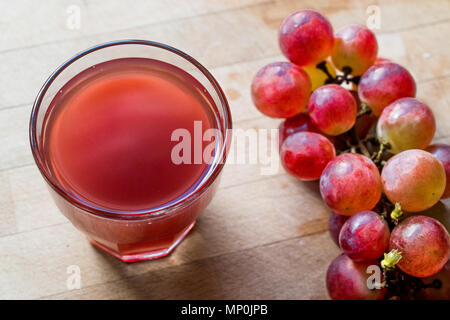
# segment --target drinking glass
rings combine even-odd
[[[231,117],[230,110],[225,95],[217,82],[207,69],[193,58],[178,49],[159,43],[140,40],[123,40],[98,45],[78,54],[66,62],[53,73],[43,85],[33,105],[29,129],[31,148],[36,163],[49,188],[51,194],[58,208],[71,222],[75,227],[84,233],[93,245],[123,261],[129,262],[159,258],[167,255],[180,243],[193,227],[196,220],[210,202],[217,189],[220,175],[225,162],[230,141]],[[217,122],[217,128],[221,136],[221,141],[217,144],[212,161],[206,174],[201,177],[195,188],[175,201],[148,210],[130,211],[114,211],[100,208],[85,201],[81,201],[61,185],[50,168],[47,156],[43,151],[43,135],[46,117],[54,97],[65,84],[79,73],[100,63],[116,59],[133,57],[155,59],[178,67],[191,75],[202,84],[214,101],[214,111]]]

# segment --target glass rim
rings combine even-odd
[[[216,179],[223,168],[227,156],[228,148],[228,144],[231,137],[230,130],[232,128],[231,113],[228,102],[224,93],[217,81],[207,69],[194,58],[180,50],[162,43],[146,40],[128,39],[130,40],[120,40],[103,43],[89,48],[75,55],[66,61],[52,73],[44,83],[37,96],[33,104],[29,125],[29,135],[30,143],[34,160],[41,174],[44,178],[48,185],[66,201],[77,207],[85,212],[106,218],[113,219],[129,219],[158,217],[169,215],[173,209],[186,205],[193,201],[205,191]],[[215,107],[223,109],[224,115],[224,132],[222,136],[221,149],[216,161],[216,166],[209,169],[211,172],[208,178],[201,182],[196,188],[180,198],[168,203],[153,208],[138,210],[111,210],[95,206],[91,206],[73,196],[62,187],[51,179],[49,173],[44,167],[44,162],[38,143],[38,138],[36,133],[38,113],[40,109],[43,99],[48,89],[59,75],[74,62],[89,54],[108,47],[131,44],[132,45],[142,45],[154,47],[165,50],[169,52],[177,55],[186,60],[198,69],[208,80],[218,95],[221,105]]]

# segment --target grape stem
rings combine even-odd
[[[398,224],[398,220],[402,217],[403,213],[403,212],[399,203],[397,202],[394,209],[391,213],[390,216],[392,220],[393,220],[395,224]]]
[[[335,83],[335,79],[331,74],[327,68],[326,65],[326,61],[324,60],[316,65],[316,68],[324,72],[327,76],[327,78],[325,82],[326,84]]]
[[[401,252],[400,253],[397,249],[393,249],[388,253],[384,253],[384,258],[381,262],[381,267],[386,270],[390,270],[394,268],[396,264],[400,261],[402,257]]]
[[[332,76],[326,66],[326,61],[322,61],[316,65],[316,68],[323,71],[327,76],[328,77],[325,82],[326,84],[330,84],[332,83],[341,85],[340,84],[344,83],[348,84],[351,82],[357,85],[358,85],[360,80],[360,76],[351,76],[352,68],[348,66],[342,67],[343,75],[338,75],[335,77]]]
[[[367,148],[363,143],[359,137],[355,130],[355,127],[354,127],[350,130],[351,136],[351,138],[357,142],[357,146],[358,146],[362,154],[363,153],[366,157],[370,158],[370,154]]]
[[[372,156],[372,158],[375,164],[380,164],[382,160],[382,157],[385,151],[389,149],[390,149],[390,144],[380,143],[380,147],[377,153],[374,153]]]
[[[358,140],[358,145],[361,151],[366,157],[370,158],[370,154],[367,148],[366,147],[358,137],[357,142]]]
[[[427,284],[423,284],[423,288],[428,288],[441,289],[442,287],[442,281],[440,279],[436,279],[431,282],[432,283]]]
[[[363,103],[361,103],[361,108],[357,115],[357,119],[358,118],[366,114],[370,114],[371,113],[371,109],[370,108],[367,104]]]
[[[397,300],[404,299],[416,299],[418,292],[424,289],[429,288],[440,289],[442,285],[442,281],[437,279],[434,280],[430,283],[425,283],[422,279],[411,276],[402,272],[398,269],[384,270],[383,274],[385,278],[385,285],[388,290],[387,297],[389,299],[393,299]]]

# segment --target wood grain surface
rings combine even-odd
[[[0,2],[0,140],[0,299],[326,299],[325,274],[327,265],[340,252],[329,237],[327,229],[328,209],[321,200],[316,182],[300,183],[280,169],[276,175],[261,175],[261,165],[226,165],[219,191],[191,234],[170,256],[160,260],[131,264],[125,264],[91,247],[83,236],[57,210],[33,161],[28,140],[28,124],[32,103],[43,82],[65,60],[92,45],[107,41],[130,38],[160,41],[179,48],[195,57],[215,75],[229,99],[235,128],[277,128],[279,121],[264,117],[253,107],[249,94],[251,79],[258,69],[270,61],[284,60],[278,47],[277,30],[282,19],[295,9],[312,8],[320,11],[329,18],[335,29],[350,23],[366,23],[368,5],[378,5],[381,10],[381,28],[376,31],[382,56],[393,59],[411,70],[418,83],[418,97],[430,105],[437,119],[436,141],[450,143],[450,0],[399,0],[395,1],[343,0],[226,0],[180,0],[122,1],[79,0],[47,1],[18,0]],[[81,289],[67,290],[67,268],[72,265],[80,266],[82,282]],[[80,29],[69,29],[67,22],[74,5],[80,11]]]

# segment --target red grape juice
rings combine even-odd
[[[194,143],[194,121],[201,121],[203,132],[215,126],[212,100],[198,81],[181,69],[160,61],[142,58],[127,58],[104,62],[81,73],[66,84],[52,102],[46,123],[43,145],[51,168],[59,183],[67,190],[81,200],[102,208],[127,211],[150,209],[173,201],[194,187],[207,170],[208,163],[174,164],[171,158],[171,151],[178,141],[171,141],[171,135],[174,130],[181,128],[187,129],[191,134],[192,151]]]
[[[125,213],[142,211],[173,203],[193,190],[208,173],[210,166],[206,161],[176,164],[171,159],[172,150],[180,141],[170,141],[175,129],[184,129],[190,132],[192,153],[199,138],[202,149],[208,144],[201,140],[206,129],[217,128],[217,120],[214,111],[216,107],[210,95],[200,82],[182,69],[161,61],[144,58],[124,58],[100,63],[85,70],[66,83],[53,99],[45,117],[41,138],[46,164],[57,182],[75,201],[117,216],[117,220],[106,220],[94,215],[85,214],[56,197],[56,203],[75,226],[87,234],[92,243],[125,261],[143,260],[153,257],[147,254],[155,251],[154,257],[164,256],[190,230],[196,218],[206,206],[212,196],[214,187],[188,208],[180,207],[179,213],[155,219],[127,223],[118,216]],[[194,121],[201,121],[200,137],[194,135]]]

